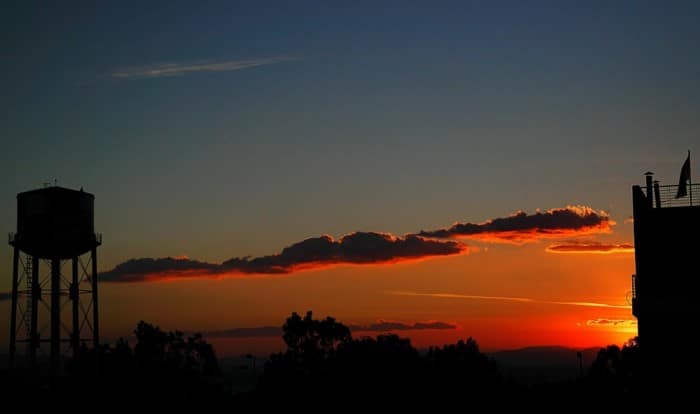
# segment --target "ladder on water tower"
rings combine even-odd
[[[26,292],[26,306],[24,314],[24,323],[28,338],[31,334],[32,312],[33,312],[32,305],[32,291],[33,279],[32,258],[27,255],[24,270],[25,268]]]

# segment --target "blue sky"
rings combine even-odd
[[[97,191],[100,212],[124,230],[148,229],[154,242],[199,229],[220,242],[250,245],[251,254],[266,250],[272,232],[279,244],[299,234],[340,233],[378,225],[388,231],[407,232],[461,218],[485,219],[508,211],[560,205],[564,200],[629,211],[627,189],[648,169],[657,169],[663,180],[672,180],[685,151],[696,141],[698,100],[697,7],[693,2],[668,4],[636,2],[479,3],[369,2],[341,8],[323,2],[209,3],[170,2],[148,4],[117,2],[108,5],[10,6],[4,16],[3,113],[2,187],[7,195],[1,205],[4,227],[12,229],[13,194],[55,178],[64,185]],[[122,79],[110,75],[117,71],[168,63],[184,65],[266,59],[292,58],[272,64],[232,71],[186,73],[180,76]],[[214,235],[221,226],[240,236]],[[100,226],[121,239],[105,219]]]

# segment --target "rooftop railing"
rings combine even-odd
[[[700,206],[700,184],[686,185],[686,195],[677,198],[679,186],[677,185],[660,185],[655,181],[653,188],[654,193],[653,196],[653,206],[656,208],[679,207],[696,206]]]

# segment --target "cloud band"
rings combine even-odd
[[[520,211],[508,217],[492,219],[482,223],[458,222],[448,228],[419,232],[420,236],[435,238],[468,238],[494,242],[505,242],[520,243],[536,239],[543,238],[611,232],[611,226],[615,224],[605,212],[596,210],[585,206],[568,206],[564,208],[557,208],[531,214]]]
[[[442,241],[426,239],[418,236],[397,237],[389,234],[370,232],[356,232],[335,240],[330,235],[307,239],[285,248],[278,254],[252,258],[246,257],[230,259],[220,264],[208,263],[184,258],[134,259],[121,263],[111,270],[100,274],[100,279],[109,282],[135,282],[151,280],[196,277],[216,277],[235,274],[285,274],[300,270],[343,264],[355,264],[360,265],[390,263],[421,259],[431,257],[461,254],[467,252],[467,245],[454,241]]]

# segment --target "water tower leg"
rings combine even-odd
[[[51,376],[55,378],[60,374],[60,298],[60,288],[61,284],[60,265],[60,259],[54,258],[51,262],[51,316],[50,329],[51,333],[50,350],[50,366]]]
[[[38,305],[41,294],[41,286],[39,278],[39,258],[35,256],[32,256],[32,266],[31,271],[32,275],[31,302],[31,312],[29,352],[29,363],[33,369],[36,365],[36,356],[39,345],[38,324]]]
[[[9,358],[8,356],[8,369],[12,370],[14,363],[14,358],[16,350],[16,321],[17,313],[18,291],[18,277],[19,255],[19,248],[14,247],[13,259],[12,280],[11,312],[10,331]]]
[[[72,322],[71,345],[73,352],[73,356],[77,359],[80,343],[79,309],[80,299],[80,295],[78,277],[78,256],[72,258],[72,279],[70,289],[70,299],[72,303]]]
[[[92,299],[93,321],[93,345],[96,361],[96,372],[99,376],[100,365],[99,322],[98,284],[97,261],[97,248],[93,246],[91,253],[91,258],[92,272],[91,276],[92,288]]]

